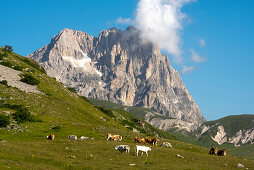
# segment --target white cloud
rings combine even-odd
[[[121,17],[117,19],[116,22],[118,24],[126,25],[130,25],[134,22],[129,18],[123,18]]]
[[[206,61],[206,59],[201,57],[192,49],[190,49],[191,54],[191,58],[194,62],[198,63],[202,63],[202,62]]]
[[[191,73],[194,69],[196,67],[192,66],[187,66],[183,65],[183,67],[181,71],[181,74],[186,74]]]
[[[202,47],[204,47],[206,44],[205,40],[202,38],[200,39],[199,40],[199,45]]]
[[[135,26],[141,30],[141,34],[142,38],[146,39],[157,45],[161,48],[166,50],[166,51],[174,56],[175,61],[179,64],[183,62],[183,59],[181,55],[182,52],[180,47],[181,43],[180,31],[182,30],[183,26],[182,27],[183,22],[187,17],[183,12],[182,14],[181,8],[186,4],[195,0],[140,0],[137,7],[136,11]]]

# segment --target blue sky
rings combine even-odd
[[[189,91],[200,108],[201,111],[208,120],[212,120],[233,114],[254,114],[254,104],[253,100],[254,94],[254,67],[252,66],[254,62],[254,0],[199,0],[185,5],[182,10],[189,18],[189,22],[184,24],[184,28],[181,32],[182,43],[181,48],[185,61],[186,65],[195,67],[191,73],[182,75],[183,80]],[[51,38],[64,28],[69,28],[86,32],[96,37],[101,30],[116,27],[125,29],[126,25],[120,25],[115,22],[119,17],[134,19],[138,0],[74,0],[70,1],[60,0],[22,0],[0,0],[1,5],[0,16],[1,14],[0,31],[0,46],[7,44],[13,46],[15,52],[25,56],[31,53],[49,43]],[[207,60],[201,63],[194,63],[191,59],[191,54],[190,49],[194,49],[197,54]],[[173,66],[180,72],[181,66],[173,62]],[[201,47],[199,41],[202,38],[205,42],[205,46]],[[171,54],[168,58],[172,59]]]

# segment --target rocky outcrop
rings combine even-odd
[[[5,80],[8,82],[8,86],[15,87],[22,91],[29,93],[31,93],[44,94],[38,90],[37,87],[38,86],[33,86],[22,82],[20,81],[21,79],[19,75],[23,72],[19,71],[18,71],[8,67],[1,65],[0,66],[0,81]]]
[[[227,142],[227,136],[225,135],[227,135],[224,130],[224,127],[222,126],[218,126],[218,130],[216,135],[214,135],[216,136],[211,138],[220,145],[226,142]]]
[[[162,117],[164,116],[159,116],[153,113],[149,112],[148,111],[145,117],[145,121],[157,128],[162,130],[170,132],[177,133],[179,132],[184,134],[184,132],[191,132],[196,129],[198,128],[198,124],[184,121],[172,118]]]
[[[124,31],[114,28],[102,31],[98,37],[94,37],[80,31],[76,31],[69,29],[65,29],[51,39],[51,43],[29,55],[28,57],[38,61],[46,70],[49,75],[56,78],[67,86],[75,87],[79,95],[83,95],[92,98],[107,100],[117,103],[130,106],[139,106],[151,109],[163,115],[187,122],[191,123],[202,124],[205,120],[198,107],[186,88],[178,72],[172,67],[168,56],[160,53],[160,48],[149,42],[141,39],[139,35],[139,31],[133,27],[129,27]]]
[[[209,122],[206,122],[202,125],[194,132],[198,138],[202,143],[202,139],[206,140],[203,142],[207,142],[207,138],[214,141],[218,144],[220,145],[225,143],[229,143],[233,144],[237,147],[246,144],[253,144],[254,142],[254,115],[232,115],[234,116],[229,116],[221,119]]]

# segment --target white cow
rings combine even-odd
[[[163,142],[160,146],[168,147],[172,148],[172,147],[171,143],[167,142]]]
[[[136,145],[136,153],[138,157],[138,152],[141,151],[142,151],[142,156],[143,154],[144,151],[148,157],[148,151],[151,151],[151,148],[149,147],[144,146]]]
[[[77,140],[77,136],[75,135],[70,135],[69,134],[68,139],[74,140]]]
[[[115,147],[115,149],[120,151],[121,153],[125,151],[127,153],[129,153],[130,149],[131,148],[127,145],[119,145]]]

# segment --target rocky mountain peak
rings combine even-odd
[[[171,65],[168,56],[161,53],[159,48],[151,43],[140,38],[140,34],[139,30],[133,27],[128,27],[125,31],[115,28],[101,31],[98,37],[94,37],[80,31],[76,31],[69,29],[65,29],[57,35],[53,37],[51,43],[29,55],[28,57],[35,59],[44,67],[49,75],[56,78],[68,86],[75,87],[80,95],[107,100],[117,103],[132,106],[140,106],[149,108],[163,115],[171,117],[188,122],[193,122],[199,124],[205,121],[198,107],[187,90],[178,73]]]

